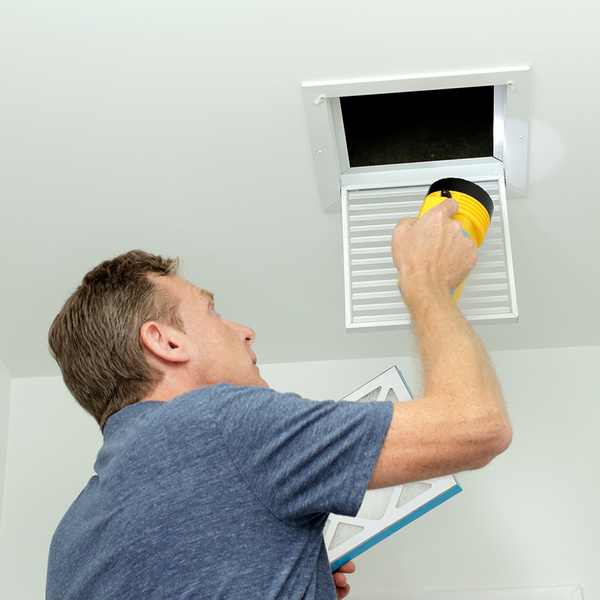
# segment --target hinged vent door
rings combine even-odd
[[[397,327],[410,327],[410,319],[397,284],[398,273],[393,263],[390,249],[392,231],[399,220],[406,216],[416,217],[430,185],[419,182],[383,188],[367,188],[363,186],[342,186],[342,210],[344,229],[346,328]],[[470,321],[484,323],[518,321],[504,181],[503,176],[494,176],[472,180],[488,192],[494,203],[494,213],[485,241],[478,250],[478,262],[465,283],[458,306]]]

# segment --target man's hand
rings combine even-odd
[[[356,568],[354,563],[350,561],[333,572],[333,576],[337,597],[338,600],[345,598],[350,593],[350,586],[347,582],[346,573],[353,573]]]
[[[451,218],[458,211],[458,204],[454,199],[449,198],[427,212],[419,219],[407,217],[400,221],[393,232],[392,241],[392,253],[395,266],[399,270],[403,296],[410,303],[414,295],[426,290],[430,293],[441,292],[449,297],[450,291],[462,282],[476,263],[477,257],[472,241],[463,234],[461,224]]]

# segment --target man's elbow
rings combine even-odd
[[[490,449],[491,456],[490,460],[507,450],[512,441],[512,427],[507,417],[498,427],[490,443],[491,448]]]
[[[480,431],[481,437],[478,445],[480,451],[479,464],[474,468],[480,468],[490,463],[494,458],[502,453],[509,447],[512,440],[512,427],[509,419],[506,414],[496,416],[488,421],[485,427]]]

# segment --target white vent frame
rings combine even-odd
[[[406,172],[400,181],[391,181],[386,185],[355,184],[342,186],[345,308],[346,329],[353,330],[407,329],[411,325],[409,313],[397,285],[398,273],[393,264],[391,252],[391,235],[396,223],[404,216],[416,217],[429,185],[436,179],[451,176],[465,176],[459,169],[436,169],[434,180],[430,169]],[[494,202],[494,213],[486,238],[478,250],[479,262],[466,281],[458,306],[469,321],[480,324],[518,322],[518,313],[503,169],[498,165],[493,173],[487,167],[478,173],[470,172],[470,179],[487,190]]]
[[[512,195],[522,196],[526,195],[527,181],[529,130],[529,91],[530,67],[520,67],[395,77],[335,82],[303,83],[302,88],[312,150],[322,207],[326,210],[340,208],[340,187],[359,183],[381,185],[392,180],[397,181],[408,171],[416,169],[433,169],[447,167],[454,170],[471,165],[475,171],[486,164],[492,170],[499,162],[504,172],[506,186]],[[494,143],[493,156],[485,159],[474,159],[388,165],[373,167],[350,167],[340,107],[340,97],[483,86],[495,86],[494,103]],[[472,175],[467,172],[465,178],[472,179]],[[432,182],[436,179],[429,177]]]

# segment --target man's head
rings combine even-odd
[[[178,276],[154,278],[158,286],[170,296],[178,298],[178,308],[183,328],[178,328],[166,322],[148,321],[141,326],[140,337],[147,359],[165,373],[165,380],[148,400],[170,400],[175,396],[190,390],[219,383],[266,386],[256,364],[256,357],[251,348],[255,338],[255,332],[250,328],[221,318],[215,310],[213,295]]]
[[[65,383],[77,401],[96,418],[102,429],[108,418],[126,406],[142,400],[169,400],[183,392],[208,385],[224,382],[240,385],[267,385],[261,378],[251,346],[255,336],[252,329],[220,318],[214,309],[213,295],[195,286],[177,275],[178,261],[135,250],[102,263],[85,276],[81,285],[68,300],[52,324],[49,334],[50,348],[62,371]]]
[[[179,266],[178,261],[157,256],[138,250],[134,250],[102,263],[88,273],[54,320],[49,332],[49,343],[51,352],[61,368],[65,383],[78,402],[95,417],[102,428],[109,417],[125,406],[139,401],[151,391],[162,378],[162,371],[147,362],[140,339],[140,329],[145,322],[153,320],[169,323],[174,327],[183,328],[178,309],[178,300],[164,288],[156,284],[154,279],[176,274]]]

